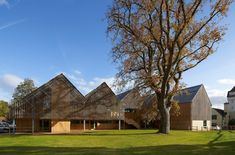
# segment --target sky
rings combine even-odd
[[[0,95],[0,100],[10,101],[13,92],[15,87],[26,78],[30,78],[34,80],[36,85],[39,86],[45,83],[60,73],[64,73],[72,82],[84,95],[105,81],[111,86],[117,71],[117,66],[112,62],[111,55],[112,44],[106,33],[107,24],[105,17],[108,7],[112,4],[112,0],[0,0]],[[226,24],[228,28],[227,32],[223,40],[219,45],[216,52],[194,69],[190,70],[183,75],[183,81],[188,87],[200,84],[204,85],[211,100],[213,107],[215,107],[223,109],[223,103],[226,102],[226,94],[235,84],[235,24],[234,20],[235,10],[235,5],[233,2],[227,17],[221,23]]]

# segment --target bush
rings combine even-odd
[[[235,125],[235,119],[232,119],[229,121],[229,125]]]

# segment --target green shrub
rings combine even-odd
[[[229,121],[229,125],[235,125],[235,119],[232,119]]]

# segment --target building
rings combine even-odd
[[[228,126],[224,123],[227,123],[225,122],[226,112],[225,114],[224,110],[215,108],[212,108],[212,127],[217,127],[217,126],[221,128],[226,127],[224,126]]]
[[[197,86],[191,87],[181,90],[174,98],[178,103],[180,109],[179,114],[176,115],[173,108],[171,111],[171,129],[188,130],[211,130],[211,103],[209,98],[203,85],[199,85]],[[143,98],[139,97],[138,100],[133,97],[134,91],[128,91],[119,95],[118,95],[121,102],[124,106],[125,110],[125,118],[132,118],[132,121],[135,127],[138,128],[143,127],[141,128],[152,127],[157,128],[159,125],[160,117],[157,110],[157,98],[153,95],[143,96]],[[139,96],[138,94],[134,96]]]
[[[63,133],[70,132],[74,130],[92,130],[115,129],[144,128],[151,127],[156,128],[159,123],[159,117],[157,109],[157,101],[155,95],[141,95],[136,88],[118,95],[116,95],[106,83],[103,83],[91,92],[84,96],[79,91],[62,73],[35,90],[26,96],[19,102],[14,104],[13,108],[11,108],[14,112],[14,118],[16,122],[16,131],[41,132]],[[195,129],[199,130],[206,129],[210,129],[211,119],[211,104],[203,85],[200,85],[182,90],[175,98],[179,103],[180,107],[180,115],[171,117],[171,129],[185,129],[190,130]]]
[[[230,103],[226,102],[224,104],[224,113],[226,114],[224,118],[224,128],[228,128],[229,118],[228,107],[229,109],[229,104]]]
[[[25,97],[23,99],[21,102],[15,103],[14,107],[15,115],[16,127],[16,131],[42,132],[63,133],[70,132],[73,130],[83,130],[106,129],[116,129],[121,128],[124,118],[123,111],[120,110],[119,102],[116,96],[106,83],[103,83],[84,97],[69,80],[62,74],[60,74]]]
[[[234,119],[235,119],[235,85],[229,92],[228,90],[227,96],[227,100],[228,102],[224,104],[225,112],[227,112],[228,121]]]
[[[48,132],[54,132],[52,133],[61,132],[70,132],[71,121],[69,120],[74,120],[82,118],[82,114],[79,110],[84,107],[85,98],[67,78],[62,74],[60,74],[45,84],[35,90],[22,99],[24,100],[14,104],[16,127],[16,131],[43,132],[47,131]]]
[[[123,123],[124,118],[123,117],[123,113],[120,109],[119,103],[117,98],[116,96],[109,86],[104,82],[85,96],[85,105],[83,109],[81,109],[82,114],[83,112],[83,117],[79,120],[82,121],[84,120],[89,124],[85,126],[87,127],[73,128],[74,129],[90,129],[95,130],[95,129],[99,130],[110,129],[119,129]]]
[[[171,117],[171,125],[172,129],[180,129],[201,130],[210,130],[211,128],[211,103],[206,91],[203,85],[199,85],[197,86],[191,87],[181,90],[179,94],[173,98],[179,103],[180,109],[180,115],[178,116]]]

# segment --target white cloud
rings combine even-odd
[[[218,83],[222,84],[231,85],[235,85],[235,80],[233,79],[225,79],[227,78],[218,80]]]
[[[9,101],[11,97],[15,87],[21,82],[23,81],[23,79],[15,75],[11,74],[3,74],[5,75],[0,75],[0,99],[3,99]]]
[[[0,6],[6,6],[8,9],[9,7],[10,6],[8,1],[6,0],[0,0]]]
[[[226,96],[226,92],[227,94],[226,90],[214,89],[212,89],[208,88],[207,91],[209,97],[222,97]]]

